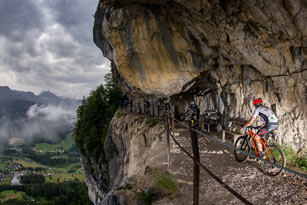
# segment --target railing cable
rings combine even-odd
[[[234,196],[238,199],[245,204],[251,205],[253,203],[251,203],[246,199],[230,187],[219,178],[215,175],[207,168],[201,163],[196,161],[197,164],[201,167],[214,179],[227,190]],[[184,148],[180,145],[180,144],[175,138],[173,133],[169,131],[171,137],[174,141],[180,148],[183,152],[185,152],[194,162],[194,157]],[[167,129],[169,129],[169,124],[167,124]],[[195,129],[194,130],[195,132]]]
[[[218,139],[214,137],[208,135],[195,129],[191,128],[192,129],[199,134],[214,141],[231,149],[234,150],[238,151],[249,156],[250,157],[254,158],[268,164],[272,166],[274,166],[288,172],[301,177],[307,179],[307,175],[288,168],[271,162],[267,160],[261,158],[253,154],[249,153],[246,152],[233,146]],[[186,125],[180,121],[175,118],[173,119],[179,124],[187,128],[189,128],[190,127]]]

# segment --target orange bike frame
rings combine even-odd
[[[251,137],[253,141],[254,149],[255,147],[255,152],[258,157],[260,157],[257,147],[255,139],[256,135],[251,129],[249,133],[249,134]],[[261,142],[264,148],[264,152],[268,152],[267,151],[266,143],[260,138],[260,142]],[[268,153],[269,159],[271,161],[270,153],[269,155]]]

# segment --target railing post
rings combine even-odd
[[[165,113],[166,120],[167,132],[167,154],[168,166],[168,170],[171,168],[169,168],[170,166],[170,134],[169,130],[170,132],[169,124],[170,120],[169,119],[169,114],[167,113]]]
[[[155,104],[153,99],[152,102],[152,116],[155,117]]]
[[[175,128],[174,123],[175,125],[174,116],[174,110],[172,106],[171,110],[172,118],[172,133],[174,137],[175,135]]]
[[[193,205],[199,205],[199,180],[200,170],[199,166],[200,160],[199,153],[198,140],[197,133],[192,129],[196,129],[196,127],[191,125],[190,126],[190,130],[192,147],[193,153],[194,166],[194,170],[193,191]]]

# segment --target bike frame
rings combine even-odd
[[[258,157],[260,157],[260,156],[257,146],[255,136],[256,138],[256,134],[250,129],[249,134],[248,132],[249,137],[250,135],[253,141],[253,145],[255,149],[255,152]],[[268,152],[267,148],[266,143],[261,137],[260,140],[260,141],[263,147],[264,154],[266,152]],[[272,155],[268,154],[269,160],[270,161],[272,161],[271,158]]]

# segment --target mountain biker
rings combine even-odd
[[[261,126],[257,127],[259,129],[255,138],[259,152],[260,157],[263,157],[263,149],[261,144],[260,139],[266,136],[273,131],[278,129],[278,120],[276,116],[273,111],[269,108],[265,106],[263,106],[261,98],[257,98],[253,103],[256,108],[250,120],[246,123],[242,125],[243,128],[249,126],[254,122],[255,118],[259,115],[261,120],[263,123]]]
[[[197,105],[196,105],[194,101],[192,101],[191,100],[190,105],[184,115],[183,119],[185,119],[188,114],[190,114],[190,120],[191,126],[195,128],[198,127],[199,124],[200,110]]]
[[[122,111],[123,109],[125,112],[128,105],[129,101],[128,103],[128,97],[125,95],[121,97],[121,104],[120,105]]]
[[[149,101],[145,98],[144,99],[144,111],[146,115],[149,115],[150,113],[150,105]]]

